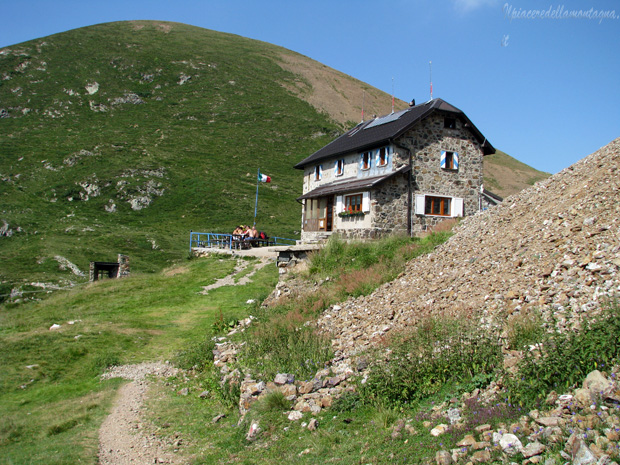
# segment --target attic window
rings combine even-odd
[[[361,167],[362,170],[366,170],[370,169],[371,157],[371,152],[365,152],[362,154]]]
[[[322,165],[318,165],[315,167],[314,176],[314,180],[317,181],[321,180],[322,178]]]
[[[452,170],[457,171],[459,166],[459,156],[457,152],[449,151],[442,151],[440,159],[440,165],[442,169],[448,170]]]
[[[342,176],[344,173],[344,159],[340,159],[335,162],[335,176]]]
[[[387,165],[387,148],[382,146],[379,150],[378,157],[378,161],[377,165],[379,166],[383,166]]]
[[[444,117],[444,128],[449,129],[456,129],[456,119],[454,118],[450,118],[446,117],[445,119]]]

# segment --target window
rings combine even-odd
[[[441,151],[440,165],[442,169],[451,170],[458,170],[459,160],[457,152],[449,151]]]
[[[371,163],[371,153],[369,152],[365,152],[362,154],[361,167],[362,170],[366,170],[370,169]]]
[[[354,195],[345,196],[345,212],[353,213],[354,212],[362,212],[362,194],[356,194]]]
[[[334,170],[335,172],[335,176],[342,176],[344,173],[344,159],[340,159],[335,162],[335,166]]]
[[[463,216],[463,210],[464,203],[462,198],[431,195],[415,194],[415,214],[420,215],[439,216],[458,217]]]
[[[378,157],[377,166],[383,166],[387,165],[388,159],[388,152],[387,147],[381,147],[378,152]]]
[[[456,119],[454,118],[446,118],[448,117],[444,118],[444,128],[449,129],[456,129]]]
[[[317,165],[315,168],[314,176],[314,180],[317,181],[321,180],[322,178],[322,165]]]
[[[451,216],[451,199],[446,197],[441,197],[425,196],[425,206],[424,215]]]

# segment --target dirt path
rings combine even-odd
[[[112,411],[103,423],[99,432],[99,464],[103,465],[182,464],[186,463],[187,459],[176,455],[173,451],[175,446],[174,441],[166,441],[149,432],[148,424],[144,420],[143,404],[146,398],[151,377],[164,378],[175,375],[178,370],[170,365],[160,362],[136,364],[112,368],[101,377],[105,379],[120,377],[131,381],[119,389]],[[211,285],[205,287],[202,293],[206,294],[210,290],[226,285],[243,285],[249,282],[253,274],[271,261],[263,260],[254,266],[254,270],[235,282],[235,276],[247,268],[248,262],[240,260],[233,273]]]
[[[267,259],[262,259],[259,263],[255,265],[253,270],[245,276],[241,277],[238,281],[235,281],[235,276],[243,271],[248,267],[249,263],[243,260],[239,261],[238,262],[233,273],[223,278],[218,280],[213,284],[207,286],[203,286],[202,294],[207,294],[211,290],[224,286],[231,286],[244,285],[250,282],[252,276],[259,270],[271,262]]]
[[[165,377],[173,376],[178,371],[170,365],[158,362],[114,367],[103,375],[103,379],[118,377],[131,380],[131,382],[121,387],[118,392],[115,404],[110,414],[101,426],[99,433],[99,464],[104,465],[171,464],[184,464],[183,460],[171,451],[173,444],[167,443],[154,435],[148,433],[142,418],[143,403],[146,397],[149,383],[148,376]]]

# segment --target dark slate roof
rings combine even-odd
[[[497,204],[501,202],[503,202],[503,198],[496,194],[486,189],[482,189],[482,194],[488,198],[492,203]]]
[[[298,169],[302,169],[306,166],[340,155],[357,151],[362,151],[388,143],[403,134],[417,123],[437,111],[444,112],[448,114],[452,113],[469,125],[470,129],[483,148],[484,155],[495,153],[495,149],[462,111],[441,99],[433,99],[428,102],[411,107],[405,110],[361,123],[294,166]]]
[[[297,199],[300,200],[341,193],[350,192],[373,187],[401,173],[409,172],[411,166],[405,165],[399,169],[386,175],[363,178],[349,178],[322,185],[308,192]]]

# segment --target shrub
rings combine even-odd
[[[289,401],[287,400],[282,392],[275,390],[277,391],[271,391],[261,397],[255,408],[258,411],[262,413],[273,412],[280,413],[283,411],[289,410],[291,406]]]
[[[206,340],[191,343],[187,348],[176,353],[174,357],[174,364],[180,368],[187,370],[192,369],[201,372],[203,371],[213,363],[213,357],[214,341],[208,338],[204,339]]]
[[[508,318],[507,323],[507,341],[510,348],[519,350],[526,346],[539,342],[544,335],[544,329],[542,323],[542,319],[539,313],[535,310],[530,310]]]
[[[485,330],[477,328],[471,317],[455,318],[428,318],[413,329],[394,337],[388,344],[391,351],[389,360],[372,364],[366,383],[360,385],[362,395],[371,400],[376,400],[396,405],[416,402],[440,392],[448,384],[486,381],[490,381],[493,373],[497,372],[501,364],[501,348],[496,335]]]
[[[582,382],[589,372],[595,369],[604,369],[619,361],[620,355],[620,345],[617,338],[620,333],[620,307],[617,301],[607,303],[598,316],[582,320],[582,330],[575,332],[545,334],[537,347],[538,351],[526,351],[518,367],[519,376],[506,376],[506,386],[512,401],[524,406],[530,407],[542,402],[551,390],[565,389]]]
[[[305,324],[306,319],[301,312],[293,311],[284,316],[276,315],[268,320],[258,323],[244,333],[246,340],[241,355],[245,365],[251,367],[267,379],[273,377],[280,372],[285,372],[293,374],[298,378],[305,379],[310,378],[332,358],[331,341],[329,337],[318,333],[315,328]]]

